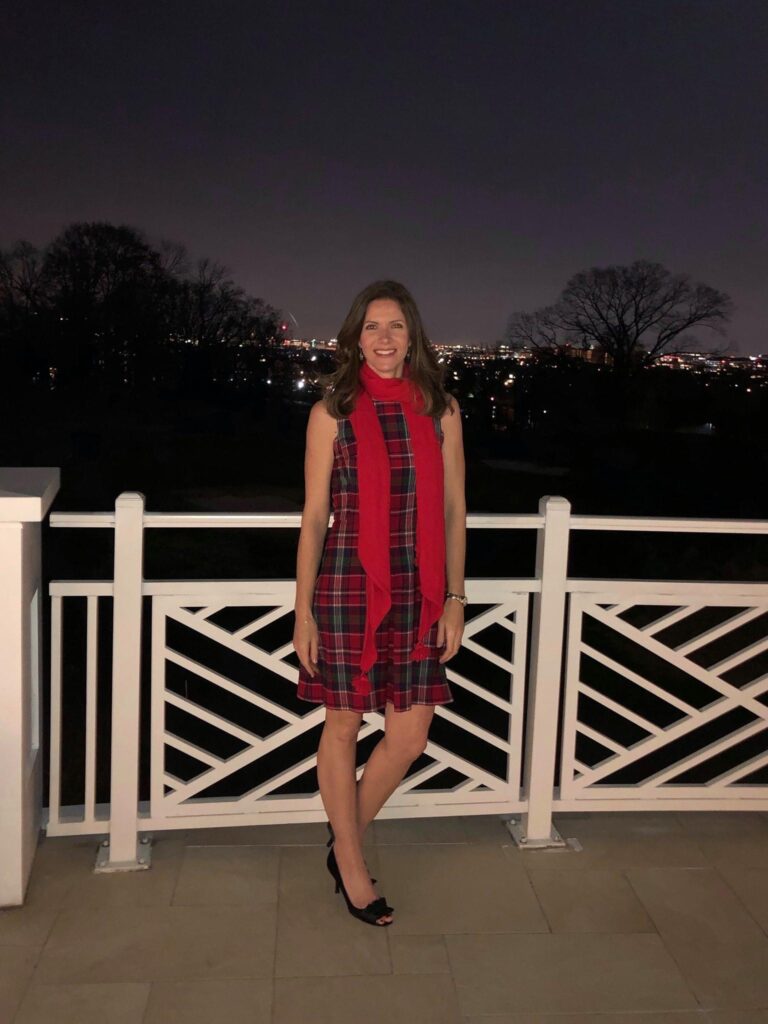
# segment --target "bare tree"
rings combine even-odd
[[[225,267],[209,259],[202,259],[197,262],[193,274],[179,281],[176,289],[174,322],[185,343],[192,346],[186,353],[186,379],[188,383],[204,384],[212,379],[221,382],[238,377],[241,370],[248,366],[248,354],[242,351],[245,346],[264,345],[278,334],[279,312],[258,298],[251,297],[231,280]]]
[[[71,224],[47,247],[43,267],[43,277],[48,301],[57,314],[56,360],[60,384],[84,386],[86,381],[95,378],[120,386],[151,373],[151,351],[155,341],[163,274],[158,255],[140,232],[130,227],[96,222]]]
[[[8,390],[31,383],[78,389],[92,388],[94,381],[111,388],[175,387],[189,379],[204,388],[211,382],[241,384],[253,378],[253,351],[279,337],[279,311],[235,285],[224,267],[206,258],[192,265],[183,246],[163,240],[155,247],[136,229],[104,223],[76,223],[69,226],[42,251],[22,241],[8,251],[0,251],[0,386]]]
[[[166,239],[161,239],[158,248],[159,262],[163,272],[174,277],[179,277],[188,273],[189,267],[189,259],[186,247],[182,244]]]
[[[567,345],[596,345],[602,349],[616,374],[627,375],[654,363],[663,354],[684,351],[699,342],[689,332],[694,328],[705,328],[721,335],[733,309],[729,296],[706,285],[694,283],[684,274],[673,275],[662,264],[640,260],[631,265],[594,268],[577,274],[570,279],[556,304],[533,313],[516,313],[510,319],[506,336],[511,342],[540,348]]]
[[[507,333],[508,340],[517,347],[528,347],[538,349],[559,347],[560,341],[560,331],[556,314],[556,307],[546,307],[533,313],[518,312],[510,318]]]
[[[17,242],[8,252],[0,252],[0,388],[10,391],[32,380],[38,381],[47,377],[46,339],[50,320],[42,278],[42,253],[29,242]]]
[[[6,253],[0,253],[0,296],[3,302],[10,302],[31,309],[41,306],[43,299],[43,290],[41,282],[42,272],[42,256],[39,250],[28,242],[19,241]]]

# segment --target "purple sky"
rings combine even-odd
[[[502,336],[509,313],[553,302],[571,273],[590,267],[650,258],[731,294],[738,308],[728,336],[741,353],[768,352],[766,269],[768,265],[768,5],[762,0],[559,0],[409,0],[405,2],[232,2],[32,3],[4,12],[1,74],[0,246],[24,238],[42,245],[71,221],[104,219],[185,243],[191,254],[218,259],[247,290],[294,314],[303,336],[334,336],[355,292],[374,278],[392,275],[412,288],[434,341],[493,341]]]

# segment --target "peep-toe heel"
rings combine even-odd
[[[385,915],[391,915],[394,909],[387,904],[383,895],[372,901],[366,906],[362,908],[356,907],[351,901],[344,885],[335,856],[335,851],[331,845],[326,862],[327,867],[335,882],[335,893],[341,891],[350,914],[364,922],[375,926],[384,927],[390,925],[392,921],[379,922],[379,918]]]

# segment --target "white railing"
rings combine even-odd
[[[0,907],[21,905],[28,884],[42,820],[43,753],[41,721],[42,665],[43,649],[42,611],[41,526],[59,489],[59,470],[54,467],[0,467],[0,723]]]
[[[557,843],[551,816],[556,809],[768,808],[768,584],[571,579],[566,575],[571,530],[768,534],[768,521],[572,516],[565,498],[544,497],[537,515],[469,515],[468,528],[537,530],[534,578],[468,579],[466,627],[460,654],[447,665],[455,703],[437,707],[427,751],[382,810],[382,817],[491,813],[505,815],[516,838],[533,846]],[[143,531],[148,528],[299,528],[300,515],[215,515],[146,513],[141,494],[121,494],[113,514],[55,513],[51,526],[115,529],[114,581],[54,581],[49,588],[52,600],[50,787],[48,835],[109,833],[106,870],[147,863],[147,850],[136,842],[139,832],[185,827],[319,820],[325,817],[313,772],[324,709],[295,698],[297,664],[290,640],[295,581],[146,581],[143,577]],[[62,731],[67,710],[62,705],[63,603],[75,597],[87,599],[82,805],[61,807]],[[138,802],[143,598],[151,602],[151,669],[149,675],[149,800]],[[111,693],[110,800],[97,803],[98,697]],[[113,597],[111,678],[100,683],[97,673],[100,599]],[[383,724],[383,713],[365,714],[359,742],[370,745]]]

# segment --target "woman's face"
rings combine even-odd
[[[370,303],[367,308],[359,342],[363,352],[363,358],[373,370],[383,377],[402,377],[404,364],[409,345],[409,336],[407,324],[399,304],[392,299],[378,299]]]

